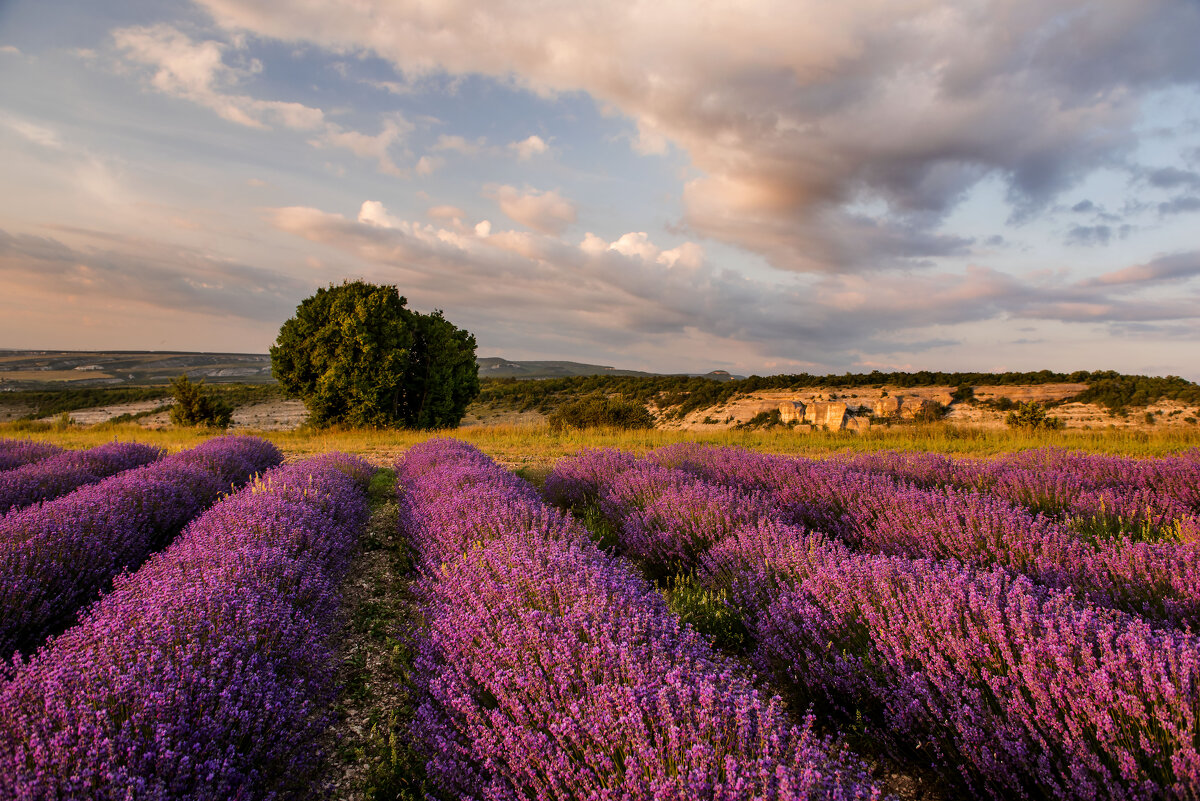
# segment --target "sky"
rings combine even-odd
[[[963,0],[785,0],[781,2],[348,0],[0,0],[0,348],[266,351],[299,302],[320,287],[357,279],[396,285],[416,311],[438,310],[476,336],[478,356],[571,360],[663,372],[793,373],[886,370],[1115,370],[1200,379],[1200,4],[1193,0]]]

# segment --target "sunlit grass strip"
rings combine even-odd
[[[748,631],[758,643],[758,663],[800,689],[800,695],[866,724],[871,735],[912,757],[918,744],[932,745],[931,761],[943,771],[957,772],[972,790],[998,797],[1123,798],[1193,797],[1200,788],[1200,639],[1174,630],[1156,631],[1138,617],[1079,604],[1076,598],[1038,587],[1005,571],[975,571],[956,562],[940,563],[853,553],[837,542],[787,525],[760,506],[760,498],[683,476],[657,465],[638,465],[609,452],[591,452],[563,462],[546,481],[547,494],[562,502],[599,504],[608,516],[620,547],[657,572],[694,571],[708,590],[732,596]]]
[[[167,544],[193,517],[234,486],[279,463],[283,455],[272,444],[252,437],[224,437],[79,489],[47,503],[17,511],[0,518],[0,659],[38,645],[46,636],[70,623],[77,609],[94,599],[120,571],[138,566],[151,553]]]
[[[417,549],[428,578],[425,591],[430,632],[417,661],[417,672],[427,697],[418,715],[418,727],[431,750],[430,775],[449,795],[495,799],[775,799],[872,797],[878,795],[858,760],[813,734],[810,719],[803,727],[790,725],[777,700],[762,696],[733,662],[715,654],[705,641],[670,614],[657,592],[623,563],[599,551],[572,520],[546,507],[529,487],[464,443],[441,441],[416,447],[396,466],[401,490],[402,525]]]
[[[468,442],[502,463],[520,466],[543,466],[586,447],[613,447],[640,453],[674,443],[694,441],[766,452],[815,456],[893,449],[923,450],[952,454],[985,456],[1050,446],[1141,457],[1168,455],[1200,446],[1200,426],[1186,428],[1160,428],[1150,431],[1107,429],[1043,432],[937,424],[922,424],[873,429],[862,435],[845,432],[800,433],[790,429],[689,431],[656,429],[643,431],[600,429],[554,431],[546,425],[480,425],[439,432],[345,429],[250,432],[276,443],[289,457],[311,456],[333,450],[355,453],[387,465],[408,448],[434,437],[452,436]],[[75,449],[97,446],[114,438],[142,442],[174,451],[197,444],[214,435],[209,430],[192,428],[147,429],[131,424],[102,424],[90,427],[74,426],[60,432],[47,425],[44,430],[24,431],[9,423],[0,423],[0,435],[20,436]]]
[[[359,460],[334,454],[276,469],[195,519],[172,545],[125,578],[75,626],[36,653],[29,662],[18,661],[0,693],[0,798],[197,799],[311,797],[311,774],[320,761],[316,740],[329,721],[336,656],[332,637],[339,629],[337,587],[368,514],[364,487],[375,470]]]
[[[39,461],[57,454],[63,449],[57,445],[47,442],[39,442],[23,439],[0,439],[0,471],[6,471]]]
[[[85,485],[95,483],[109,476],[153,462],[162,456],[162,451],[150,446],[134,443],[108,443],[83,451],[61,453],[42,460],[0,473],[0,514],[40,501],[52,499]]]

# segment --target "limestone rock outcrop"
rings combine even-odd
[[[802,421],[805,417],[806,411],[806,407],[804,403],[797,401],[784,401],[779,406],[780,419],[783,424]]]
[[[804,418],[806,422],[811,424],[818,428],[826,427],[830,430],[841,430],[845,424],[847,409],[847,404],[842,402],[815,402],[807,405]]]
[[[861,433],[871,428],[871,423],[869,418],[856,416],[847,418],[845,423],[846,429],[857,433]]]
[[[909,419],[921,417],[931,413],[935,410],[937,405],[935,401],[922,398],[914,398],[904,402],[901,407],[900,416]]]
[[[873,410],[874,416],[882,418],[899,416],[902,406],[902,396],[889,396],[887,397],[882,397],[875,402]]]

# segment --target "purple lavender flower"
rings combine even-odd
[[[1188,632],[1154,628],[1141,617],[1081,603],[1078,596],[1037,585],[1007,569],[978,570],[953,559],[956,551],[996,556],[978,560],[987,566],[1010,546],[1025,558],[1027,572],[1088,579],[1092,588],[1108,587],[1110,605],[1119,605],[1125,576],[1192,576],[1182,549],[1171,564],[1148,543],[1106,543],[1094,550],[1048,520],[974,492],[926,491],[879,476],[850,475],[845,467],[688,445],[651,454],[656,464],[633,464],[607,475],[564,459],[556,468],[593,482],[577,491],[598,501],[618,532],[620,550],[644,551],[645,532],[627,524],[655,506],[656,540],[698,543],[691,521],[707,496],[684,478],[661,472],[665,464],[718,480],[718,486],[763,489],[777,497],[779,515],[762,514],[754,492],[726,496],[729,519],[750,521],[740,526],[718,521],[709,526],[704,545],[678,561],[708,587],[728,591],[756,642],[755,662],[825,709],[861,722],[873,736],[910,758],[921,752],[939,770],[957,772],[971,791],[996,797],[1127,798],[1193,798],[1200,789],[1200,639]],[[861,547],[938,555],[942,562],[852,552],[842,541],[789,524],[816,509],[837,511],[847,523],[841,534]],[[1025,528],[1010,526],[1012,514],[1024,515]],[[1079,556],[1084,565],[1070,566],[1065,555]],[[1041,556],[1021,544],[1042,543]],[[609,455],[603,463],[618,466],[622,461]],[[594,453],[577,460],[597,465]],[[678,509],[660,508],[666,499]]]
[[[669,613],[657,591],[622,562],[599,551],[575,521],[545,507],[526,485],[465,444],[435,440],[413,448],[397,466],[404,529],[420,554],[430,632],[420,651],[416,672],[426,698],[419,711],[418,727],[430,750],[429,772],[445,792],[461,798],[518,799],[617,798],[637,799],[852,798],[878,796],[857,759],[812,733],[810,720],[800,727],[789,724],[777,700],[762,696],[742,671]]]
[[[0,471],[6,471],[42,460],[62,452],[61,448],[52,444],[28,440],[6,439],[0,439]]]
[[[283,460],[279,450],[268,442],[257,438],[231,436],[210,440],[195,448],[116,475],[40,505],[17,511],[0,518],[0,657],[7,658],[16,650],[36,646],[49,634],[71,623],[75,612],[108,586],[114,575],[139,565],[148,555],[166,545],[192,517],[217,500],[224,491]]]
[[[199,517],[168,547],[132,574],[119,578],[113,591],[92,607],[79,624],[45,646],[28,661],[17,658],[0,693],[0,795],[7,798],[204,799],[310,797],[313,770],[321,758],[315,740],[330,719],[329,705],[335,694],[333,636],[338,631],[337,589],[367,515],[363,477],[374,471],[354,457],[329,455],[276,469]]]
[[[55,498],[81,486],[97,482],[108,476],[153,462],[164,454],[161,450],[151,446],[134,443],[117,443],[113,442],[80,452],[65,452],[16,468],[0,472],[0,514],[36,502]]]

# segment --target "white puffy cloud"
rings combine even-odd
[[[425,176],[429,176],[445,165],[445,159],[438,156],[422,155],[415,166],[415,171],[418,175]]]
[[[523,140],[511,143],[508,147],[517,154],[519,160],[525,161],[530,159],[537,155],[545,153],[549,150],[547,143],[538,135],[531,135]]]
[[[662,152],[669,142],[684,150],[701,173],[684,191],[686,222],[695,230],[760,252],[781,269],[820,272],[911,267],[942,256],[967,254],[971,241],[943,234],[938,225],[976,183],[990,177],[1003,181],[1015,217],[1028,217],[1100,166],[1119,164],[1135,150],[1140,99],[1159,88],[1200,83],[1200,6],[1168,0],[996,0],[951,4],[914,0],[775,0],[697,5],[683,0],[643,3],[627,0],[586,6],[567,0],[534,5],[508,0],[486,4],[428,4],[387,0],[285,5],[269,0],[196,0],[228,29],[378,55],[393,62],[409,79],[442,71],[514,79],[541,94],[581,91],[636,122],[638,151]],[[863,201],[882,205],[884,212],[872,217],[850,211]]]
[[[402,222],[388,213],[382,202],[369,200],[363,202],[357,219],[360,223],[387,228],[395,227]]]
[[[542,233],[557,235],[576,220],[576,209],[573,203],[552,190],[540,191],[532,189],[520,190],[508,185],[485,187],[485,195],[495,199],[501,211],[512,220]]]
[[[640,258],[646,261],[655,261],[661,250],[651,242],[646,232],[631,232],[623,235],[609,245],[609,249],[627,256]]]

